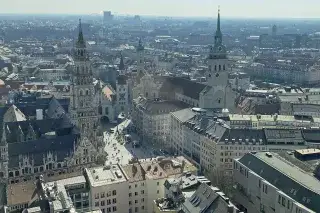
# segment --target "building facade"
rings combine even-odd
[[[81,133],[80,145],[75,152],[78,157],[74,161],[75,164],[88,163],[96,161],[97,156],[103,145],[103,136],[99,126],[99,117],[98,110],[102,105],[98,106],[95,100],[95,89],[93,83],[92,70],[88,55],[86,48],[86,43],[84,39],[80,20],[78,39],[74,51],[74,60],[75,66],[72,75],[72,82],[70,96],[69,113],[72,123],[78,127]],[[101,92],[100,90],[98,96]]]
[[[289,161],[286,159],[293,159],[293,157],[283,158],[283,155],[267,152],[262,152],[260,153],[249,153],[234,161],[234,180],[236,184],[237,190],[235,197],[235,201],[240,204],[246,209],[248,213],[255,212],[263,212],[267,213],[272,212],[300,213],[319,212],[319,205],[317,204],[320,198],[319,187],[320,181],[306,170],[306,165],[298,167],[297,165],[297,160]]]

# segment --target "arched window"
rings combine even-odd
[[[223,65],[223,70],[225,70],[225,65]]]
[[[81,56],[83,56],[83,50],[81,50]]]
[[[81,96],[83,96],[83,91],[81,89],[79,92],[80,97]]]
[[[217,65],[215,65],[215,71],[217,71]]]
[[[89,93],[89,90],[86,90],[86,94],[88,97]]]
[[[221,65],[219,65],[219,71],[221,71]]]

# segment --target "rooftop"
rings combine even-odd
[[[25,204],[30,202],[34,196],[37,196],[37,194],[34,194],[36,189],[35,185],[32,181],[28,181],[28,182],[13,184],[8,185],[7,199],[7,203],[9,207],[10,206],[21,204]]]
[[[290,161],[290,162],[286,160],[278,154],[274,153],[267,154],[264,152],[254,154],[248,153],[238,160],[241,163],[255,173],[298,202],[310,209],[316,212],[320,212],[320,206],[318,205],[320,201],[320,181],[310,174],[294,164],[292,163],[295,161]]]
[[[73,185],[81,184],[85,184],[86,182],[86,180],[84,176],[82,175],[78,175],[80,176],[71,177],[54,181],[55,182],[58,184],[60,184],[64,186]],[[50,182],[47,184],[51,184],[54,182]]]
[[[171,113],[172,115],[180,121],[183,122],[185,122],[189,120],[195,116],[197,114],[191,110],[193,109],[187,108],[185,109],[184,109],[177,111]]]
[[[182,212],[192,212],[197,213],[195,212],[208,213],[214,212],[217,213],[232,213],[236,211],[234,210],[238,210],[235,205],[231,203],[229,198],[222,192],[217,188],[215,187],[210,186],[205,183],[202,183],[198,188],[194,194],[182,204]]]
[[[85,169],[87,177],[88,177],[90,185],[93,187],[97,187],[112,184],[128,181],[127,180],[125,175],[118,164],[114,164],[114,165],[102,167],[87,168]]]
[[[167,114],[171,112],[178,111],[180,110],[188,107],[188,105],[184,103],[179,101],[174,101],[164,100],[154,101],[148,100],[141,98],[139,98],[134,101],[148,114],[156,115]]]

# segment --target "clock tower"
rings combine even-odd
[[[210,47],[210,49],[208,59],[208,70],[207,74],[208,84],[211,86],[224,86],[228,83],[228,79],[229,61],[227,57],[227,53],[226,48],[223,44],[222,41],[222,35],[220,25],[220,9],[218,12],[217,27],[217,29],[214,38],[214,45]]]
[[[235,95],[230,86],[228,77],[230,69],[230,63],[227,57],[227,51],[225,46],[222,41],[222,36],[220,20],[220,9],[218,10],[217,27],[216,32],[214,38],[214,45],[210,47],[209,54],[207,59],[208,63],[208,70],[206,74],[207,82],[209,87],[203,91],[200,97],[200,107],[205,108],[221,108],[219,109],[228,108],[233,108],[234,104],[234,99]]]

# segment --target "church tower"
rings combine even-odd
[[[141,38],[139,40],[138,46],[136,47],[137,55],[137,70],[136,83],[138,84],[140,83],[140,79],[144,76],[145,72],[144,67],[144,46],[143,46]]]
[[[88,55],[86,48],[86,44],[84,38],[81,25],[81,20],[79,20],[79,32],[77,41],[75,47],[73,51],[74,62],[75,66],[72,75],[71,90],[71,94],[69,107],[69,111],[72,122],[80,129],[81,137],[81,143],[86,143],[91,142],[97,149],[98,142],[97,138],[98,120],[99,122],[98,113],[98,107],[94,105],[95,101],[94,100],[95,90],[94,90],[92,70]]]
[[[225,86],[228,82],[229,61],[227,57],[227,53],[226,48],[223,44],[222,41],[222,37],[220,21],[220,9],[218,12],[217,27],[214,39],[214,44],[215,45],[211,46],[208,58],[208,75],[207,73],[208,84],[211,86]]]
[[[222,36],[220,18],[220,8],[218,11],[217,26],[214,38],[214,45],[210,47],[209,55],[207,59],[208,63],[207,79],[207,83],[209,87],[201,94],[200,99],[200,107],[205,108],[215,108],[219,109],[228,108],[234,108],[234,99],[235,95],[233,91],[231,90],[228,77],[230,69],[230,63],[227,57],[227,52],[226,48],[223,44],[222,40]]]
[[[6,135],[6,124],[4,123],[3,122],[2,135],[0,142],[0,183],[6,183],[8,176],[8,147]]]

